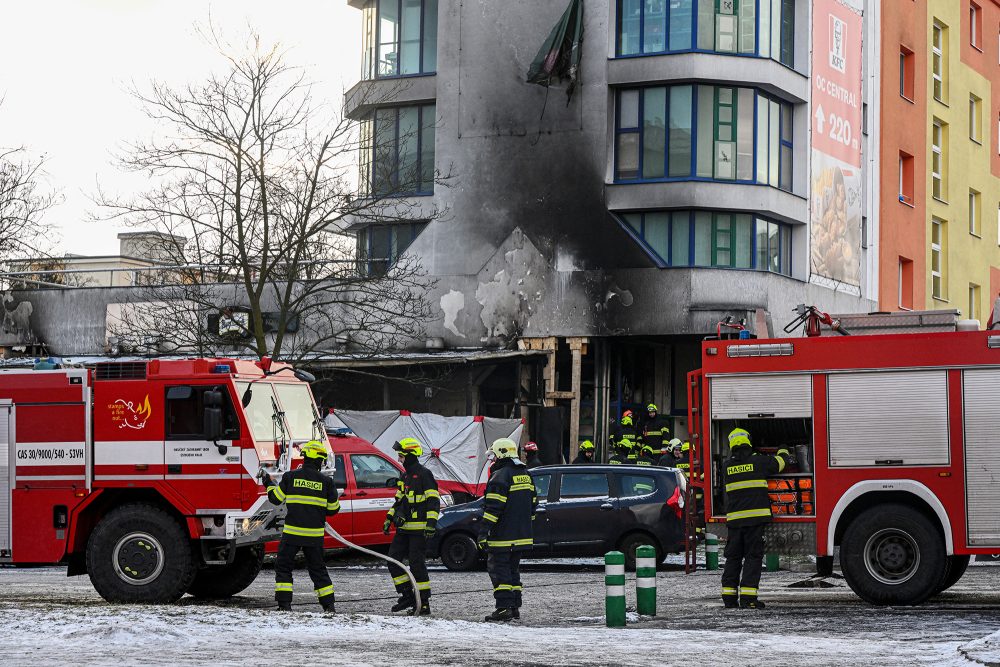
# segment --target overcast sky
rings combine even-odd
[[[345,0],[22,0],[5,4],[0,30],[0,98],[0,147],[24,145],[34,154],[47,156],[47,183],[61,191],[66,201],[47,215],[63,236],[56,249],[77,254],[117,254],[117,228],[109,223],[87,223],[87,213],[95,209],[88,197],[99,183],[106,192],[127,191],[134,185],[111,165],[112,154],[123,142],[150,135],[150,128],[126,90],[133,82],[141,87],[153,79],[174,83],[202,80],[219,62],[217,54],[197,33],[194,24],[207,25],[209,20],[238,43],[250,24],[269,43],[278,42],[288,50],[287,63],[304,66],[317,85],[317,92],[339,106],[340,93],[359,79],[361,11],[348,7]]]

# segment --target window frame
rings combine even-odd
[[[982,50],[982,11],[980,6],[970,0],[969,6],[970,26],[970,35],[969,33],[970,44],[973,48],[981,52]]]
[[[981,299],[981,286],[973,283],[969,283],[968,300],[969,311],[967,315],[967,319],[978,320],[982,322],[981,316],[982,314],[980,305]]]
[[[208,391],[217,390],[221,392],[223,396],[222,412],[223,418],[223,432],[220,441],[237,441],[241,439],[242,429],[240,417],[227,385],[199,384],[167,384],[164,388],[164,429],[163,433],[165,441],[201,441],[212,442],[205,437],[204,428],[204,394]],[[198,420],[202,431],[198,433],[173,433],[171,420],[174,413],[174,406],[183,401],[194,400],[196,414],[193,417]],[[188,388],[192,391],[190,399],[175,399],[169,398],[170,389]],[[226,424],[227,420],[231,420],[231,425],[227,428]]]
[[[899,186],[898,197],[900,202],[909,206],[914,206],[914,156],[910,155],[904,151],[899,150]]]
[[[945,124],[936,118],[932,120],[932,140],[931,144],[932,154],[931,170],[932,186],[932,197],[940,201],[945,201],[944,197],[946,188],[944,178],[945,167],[944,156],[944,140]]]
[[[425,134],[428,127],[435,128],[431,151],[432,171],[436,160],[436,103],[377,107],[373,110],[366,122],[372,124],[368,130],[362,129],[362,135],[368,143],[362,146],[368,157],[361,160],[362,169],[366,171],[366,182],[362,184],[367,190],[367,195],[373,198],[386,198],[434,196],[435,178],[431,178],[429,189],[423,189],[424,151]],[[418,176],[418,182],[415,189],[400,190],[400,185],[401,115],[405,110],[417,109],[415,160],[413,170]],[[391,187],[385,192],[380,191],[377,174],[380,168],[379,159],[379,126],[378,113],[390,111],[394,114],[392,148]],[[429,126],[425,123],[425,116],[430,113],[434,123]]]
[[[973,142],[982,145],[982,122],[981,117],[982,99],[970,92],[969,99],[969,137]]]
[[[969,233],[973,236],[980,238],[982,234],[981,223],[981,193],[971,188],[970,187],[968,197],[969,215],[968,213],[969,223]]]
[[[900,60],[899,73],[900,77],[899,90],[900,96],[909,102],[913,103],[915,99],[915,56],[912,50],[901,44],[900,47]]]
[[[438,35],[437,24],[439,17],[439,0],[420,0],[420,11],[418,72],[400,74],[402,60],[399,56],[403,49],[402,27],[403,23],[403,0],[396,0],[397,22],[397,36],[394,41],[397,57],[395,64],[395,74],[381,74],[381,62],[380,53],[382,42],[381,0],[370,0],[365,6],[365,11],[371,10],[370,19],[373,24],[362,31],[363,42],[367,41],[370,29],[372,42],[363,47],[362,70],[362,81],[392,79],[435,75],[437,71],[436,51],[438,44]],[[428,2],[434,3],[434,16],[433,33],[435,56],[434,68],[427,71],[425,63],[427,53],[428,27]],[[363,15],[363,21],[370,18]]]
[[[946,221],[936,217],[932,217],[931,224],[931,258],[930,271],[932,287],[932,298],[947,302],[946,273],[944,248],[946,243]],[[937,259],[937,269],[935,269],[935,255]]]
[[[934,99],[942,103],[946,103],[945,72],[946,67],[945,58],[945,35],[946,27],[935,19],[932,24],[931,55],[932,95]]]
[[[426,221],[408,221],[400,222],[367,225],[356,232],[357,258],[360,273],[367,277],[383,277],[430,223]],[[408,228],[410,233],[409,241],[401,248],[397,237],[390,237],[390,256],[386,258],[374,258],[372,230],[378,227],[384,227],[389,229],[391,234],[396,235],[400,229]],[[364,252],[361,248],[363,235],[366,242]],[[376,267],[385,263],[384,271],[379,271]]]

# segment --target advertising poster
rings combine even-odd
[[[839,283],[860,286],[862,205],[861,142],[863,116],[862,99],[862,46],[863,24],[861,10],[848,0],[815,0],[813,7],[812,119],[811,192],[811,274]]]

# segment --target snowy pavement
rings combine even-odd
[[[973,566],[953,589],[918,608],[875,608],[864,604],[842,585],[820,589],[787,588],[809,575],[785,571],[765,574],[761,587],[768,609],[724,611],[718,601],[719,573],[702,571],[686,576],[675,566],[658,575],[658,617],[641,619],[633,613],[627,629],[604,628],[603,570],[593,561],[529,565],[523,577],[526,588],[522,623],[499,627],[480,622],[493,606],[485,572],[454,573],[432,568],[434,618],[411,618],[387,613],[394,599],[386,570],[365,561],[331,561],[339,614],[331,617],[318,612],[305,571],[297,569],[295,611],[285,615],[272,610],[273,570],[265,570],[249,590],[226,604],[208,604],[186,598],[176,605],[156,607],[109,605],[97,596],[86,577],[66,578],[62,568],[0,569],[0,612],[4,621],[0,665],[302,665],[332,663],[355,665],[679,665],[685,663],[720,665],[925,665],[1000,665],[1000,566]],[[629,606],[634,605],[634,587],[630,585]]]

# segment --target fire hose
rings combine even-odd
[[[388,563],[394,564],[402,569],[407,576],[413,588],[415,599],[419,597],[419,591],[416,580],[408,567],[399,561],[388,556],[352,543],[342,536],[327,523],[325,527],[326,533],[349,548],[353,549],[365,554],[376,557]]]

